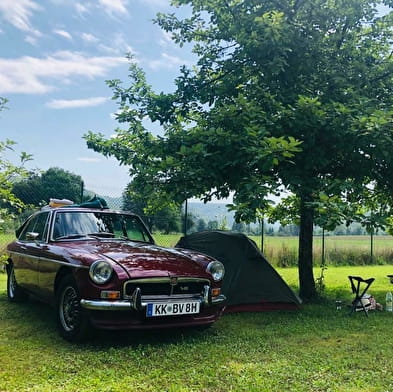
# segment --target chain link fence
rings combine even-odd
[[[296,266],[298,257],[298,239],[295,232],[292,236],[280,236],[280,231],[277,227],[273,230],[272,226],[264,225],[257,223],[251,225],[235,224],[233,214],[228,211],[224,203],[209,203],[205,204],[194,201],[189,201],[174,214],[159,213],[147,216],[142,213],[139,214],[151,232],[157,244],[166,247],[173,247],[185,233],[189,234],[195,231],[218,230],[234,230],[247,234],[265,254],[267,258],[272,264],[283,267]],[[49,202],[49,198],[69,198],[77,203],[88,200],[96,195],[105,199],[110,209],[121,210],[127,205],[122,195],[112,190],[90,184],[86,187],[79,177],[79,183],[70,185],[66,180],[55,182],[50,186],[46,186],[45,193],[42,186],[38,188],[28,187],[17,194],[25,203],[31,205],[22,212],[14,211],[10,206],[9,216],[0,223],[0,257],[4,252],[7,244],[15,238],[15,231],[31,213],[36,211]],[[317,234],[314,238],[314,255],[315,265],[322,263],[334,265],[384,264],[393,262],[393,240],[391,236],[375,236],[373,240],[366,236],[327,236],[323,239]]]

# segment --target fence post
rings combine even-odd
[[[263,254],[264,250],[264,219],[262,216],[261,223],[261,251]]]
[[[84,187],[84,183],[85,182],[81,181],[80,188],[80,203],[84,202],[83,201]]]
[[[324,266],[325,264],[325,230],[326,229],[322,228],[322,256],[321,265]]]
[[[188,207],[188,199],[185,200],[185,204],[184,221],[184,226],[183,224],[184,230],[184,236],[188,235],[187,234],[187,223]]]

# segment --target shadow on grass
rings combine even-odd
[[[5,295],[0,295],[0,320],[4,322],[8,325],[8,330],[9,338],[14,339],[25,337],[39,340],[46,339],[63,341],[65,345],[75,345],[92,349],[100,350],[112,347],[125,347],[123,346],[136,347],[142,345],[170,345],[187,342],[191,343],[203,339],[216,333],[214,327],[206,328],[200,327],[178,328],[151,330],[97,330],[92,328],[91,335],[87,341],[83,343],[73,344],[64,340],[59,336],[55,316],[55,309],[39,301],[33,297],[29,297],[28,301],[24,303],[10,303]]]
[[[341,288],[336,290],[329,290],[317,303],[304,305],[299,310],[252,313],[238,313],[225,315],[215,324],[208,329],[194,328],[182,328],[151,330],[123,330],[119,331],[93,330],[90,338],[87,342],[79,344],[68,343],[59,336],[55,319],[55,312],[53,308],[32,298],[27,302],[22,304],[9,303],[5,294],[0,293],[0,319],[5,327],[3,338],[8,340],[17,339],[26,339],[34,346],[46,345],[50,342],[57,347],[67,351],[71,348],[76,351],[83,350],[95,352],[119,348],[128,348],[132,350],[140,350],[144,347],[164,348],[181,344],[192,345],[217,343],[223,340],[232,341],[238,337],[239,331],[244,334],[251,333],[259,335],[263,341],[265,334],[274,333],[275,329],[283,336],[305,335],[309,322],[314,323],[323,331],[345,328],[352,323],[358,324],[363,322],[364,314],[356,314],[349,316],[352,294],[347,290]],[[342,299],[342,308],[337,312],[335,300]],[[371,318],[378,315],[374,313]]]

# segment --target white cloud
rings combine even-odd
[[[46,106],[53,109],[65,109],[72,108],[91,107],[100,105],[109,100],[108,99],[107,97],[91,97],[89,98],[84,99],[64,100],[53,100],[46,103]]]
[[[171,4],[170,0],[138,0],[141,2],[145,5],[148,5],[155,8],[158,7],[164,8],[168,8],[171,6],[170,2]]]
[[[98,0],[99,5],[105,10],[105,12],[112,16],[116,14],[119,15],[127,15],[128,13],[127,9],[128,1],[129,0]]]
[[[93,35],[89,33],[82,33],[81,36],[82,40],[88,43],[96,43],[100,40],[98,38]]]
[[[55,89],[59,84],[72,83],[75,78],[81,77],[91,79],[104,75],[111,69],[127,63],[127,59],[123,57],[98,56],[94,57],[88,56],[78,52],[64,51],[53,53],[53,55],[42,58],[26,56],[15,59],[0,59],[0,94],[9,93],[40,94],[46,93]]]
[[[36,46],[38,42],[36,37],[29,35],[25,37],[25,41],[30,44],[34,46]]]
[[[98,49],[108,54],[125,56],[126,54],[130,53],[135,56],[137,53],[129,44],[127,41],[126,37],[121,33],[115,33],[114,36],[110,38],[111,45],[110,46],[102,44],[98,45]]]
[[[54,33],[69,40],[72,40],[72,38],[71,34],[64,30],[56,29],[52,31],[54,32]]]
[[[0,13],[5,21],[11,24],[18,29],[27,32],[36,36],[41,36],[42,34],[31,25],[30,19],[32,16],[34,11],[38,11],[42,9],[38,4],[31,0],[0,0]]]
[[[97,158],[87,157],[81,157],[76,159],[79,161],[90,163],[96,163],[101,162],[101,159]]]
[[[162,53],[160,58],[156,60],[152,60],[147,62],[149,68],[154,69],[152,70],[165,69],[173,69],[179,67],[179,66],[188,64],[190,62],[175,56],[173,56],[166,53]]]
[[[84,16],[84,14],[89,13],[89,7],[88,9],[87,5],[80,3],[76,3],[75,6],[76,11],[80,16]]]
[[[161,47],[167,47],[170,45],[174,45],[174,43],[172,40],[172,35],[170,32],[162,31],[162,38],[160,38],[158,42]]]

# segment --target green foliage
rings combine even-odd
[[[205,231],[207,229],[207,225],[205,220],[201,218],[197,220],[196,225],[196,231],[199,232]]]
[[[23,179],[14,183],[12,189],[14,194],[25,203],[38,206],[48,203],[50,198],[56,198],[61,199],[65,198],[76,202],[80,201],[83,184],[82,178],[78,175],[72,173],[63,169],[53,167],[55,168],[50,168],[46,171],[37,173],[36,172],[30,173],[29,177]]]
[[[123,193],[123,210],[127,210],[135,213],[141,216],[151,232],[157,230],[167,234],[174,232],[181,232],[181,219],[182,215],[180,207],[173,204],[165,206],[158,210],[154,211],[154,214],[150,212],[149,205],[144,193],[143,188],[139,187],[139,182],[130,182]]]
[[[0,97],[0,112],[5,109],[7,108],[6,105],[6,104],[8,101],[6,98],[2,97]]]
[[[283,188],[298,197],[298,210],[292,205],[293,212],[298,216],[301,230],[299,256],[302,295],[309,298],[315,293],[312,271],[312,230],[314,217],[328,227],[342,220],[348,204],[362,201],[364,188],[374,181],[382,202],[393,188],[392,159],[393,138],[391,125],[393,96],[392,91],[393,60],[391,50],[393,17],[389,14],[380,16],[375,8],[386,1],[357,0],[328,2],[320,0],[290,1],[265,1],[177,0],[172,3],[179,7],[189,5],[190,17],[181,19],[172,14],[159,14],[155,22],[181,46],[190,43],[198,59],[193,69],[182,67],[173,93],[155,93],[147,83],[143,71],[132,62],[130,66],[130,86],[126,87],[118,80],[108,82],[119,105],[118,121],[129,124],[129,130],[118,130],[115,138],[106,139],[103,135],[90,133],[86,137],[88,146],[101,153],[114,156],[122,163],[130,166],[131,175],[143,182],[146,196],[155,195],[153,207],[174,202],[178,203],[191,196],[200,197],[207,201],[213,197],[226,198],[232,191],[237,220],[252,222],[270,205],[265,195],[280,193]],[[144,128],[142,121],[146,117],[162,126],[163,135],[155,136]],[[336,212],[334,216],[328,218],[323,209]]]
[[[23,164],[32,159],[30,154],[21,153],[20,158],[20,164],[16,165],[6,158],[6,153],[13,151],[13,147],[16,143],[13,141],[8,139],[2,143],[0,140],[0,230],[4,230],[8,225],[9,221],[14,218],[14,212],[20,212],[26,205],[11,191],[15,182],[27,177],[27,172]]]
[[[123,164],[130,166],[134,180],[143,183],[146,197],[154,195],[153,208],[163,204],[180,203],[190,196],[198,196],[209,202],[213,196],[220,198],[228,197],[231,191],[244,192],[258,194],[268,191],[268,171],[280,161],[288,158],[298,151],[298,143],[293,139],[270,137],[265,125],[261,126],[257,120],[262,115],[260,106],[255,103],[250,103],[241,96],[234,102],[222,107],[215,107],[209,110],[197,103],[189,108],[185,102],[168,107],[167,102],[178,98],[167,95],[164,103],[163,94],[154,94],[146,84],[143,72],[134,64],[130,64],[131,87],[124,89],[119,81],[108,82],[114,90],[114,99],[118,99],[121,111],[117,118],[121,122],[128,122],[130,126],[128,131],[117,130],[117,137],[106,140],[103,135],[90,133],[86,137],[88,146],[106,155],[113,155]],[[164,124],[165,136],[155,136],[143,129],[142,122],[144,116]],[[254,184],[247,179],[255,172],[261,173],[258,183]],[[263,203],[263,198],[256,198]]]
[[[6,156],[7,153],[12,152],[16,143],[10,139],[6,139],[4,142],[0,141],[0,231],[5,231],[14,217],[12,212],[19,212],[24,207],[24,203],[17,197],[13,194],[12,189],[13,183],[27,176],[27,172],[24,167],[24,164],[28,161],[32,159],[32,156],[24,152],[20,153],[20,164],[18,165],[13,164]],[[0,112],[6,108],[5,104],[9,101],[6,98],[0,97]]]

